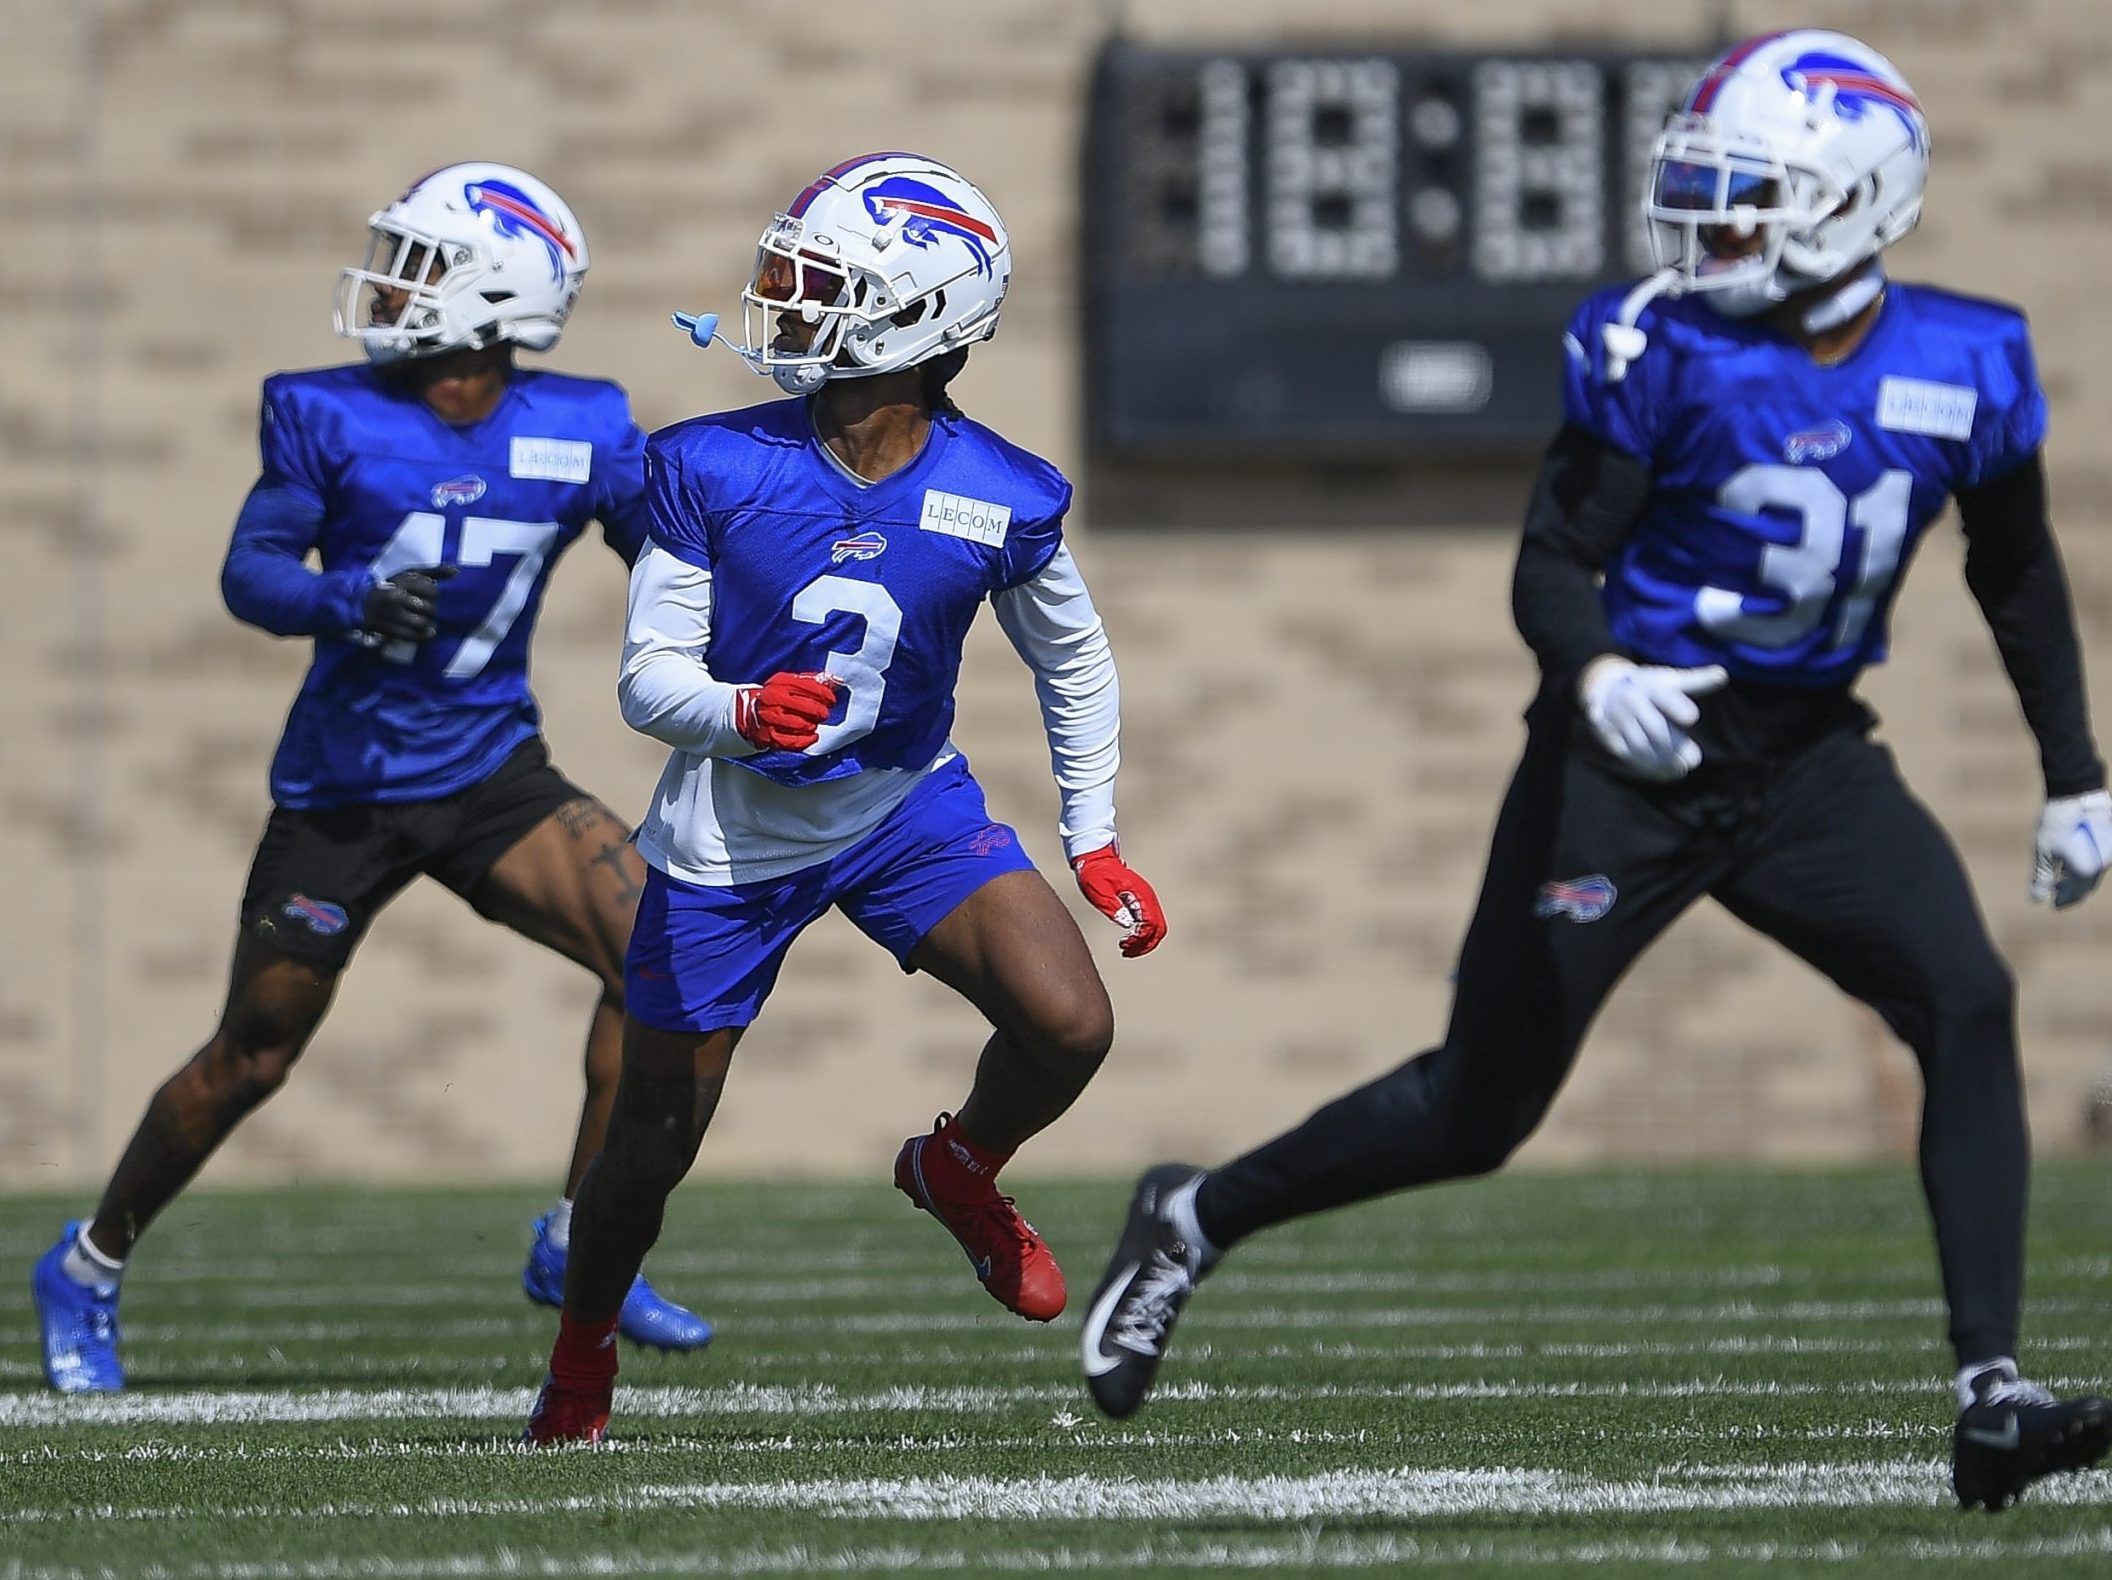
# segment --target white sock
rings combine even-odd
[[[547,1237],[552,1245],[560,1251],[568,1250],[570,1226],[574,1204],[570,1198],[561,1196],[549,1218]]]
[[[1998,1371],[2005,1375],[2006,1380],[2015,1381],[2019,1375],[2016,1362],[2013,1357],[1998,1357],[1987,1361],[1974,1363],[1961,1369],[1957,1375],[1956,1390],[1961,1413],[1977,1402],[1972,1385],[1986,1373]]]
[[[73,1244],[61,1260],[61,1269],[69,1279],[84,1287],[114,1287],[120,1284],[125,1267],[125,1260],[111,1258],[95,1247],[89,1237],[88,1227],[85,1223],[77,1232]]]
[[[1166,1220],[1187,1243],[1196,1248],[1199,1255],[1199,1271],[1210,1268],[1223,1253],[1212,1244],[1201,1228],[1196,1210],[1196,1198],[1204,1176],[1199,1174],[1164,1197],[1162,1211]]]

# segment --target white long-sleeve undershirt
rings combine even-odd
[[[707,664],[712,608],[711,574],[649,544],[634,565],[618,694],[623,717],[631,727],[674,748],[639,836],[640,850],[656,865],[685,881],[713,885],[769,880],[829,858],[864,836],[930,771],[957,756],[950,743],[930,763],[915,769],[875,769],[813,785],[786,786],[730,763],[756,752],[733,728],[735,685],[713,678]],[[1000,626],[1033,672],[1061,800],[1059,825],[1068,858],[1099,848],[1115,838],[1113,782],[1119,762],[1119,688],[1105,629],[1067,549],[1061,547],[1035,577],[992,598]]]

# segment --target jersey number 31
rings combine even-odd
[[[1754,517],[1772,511],[1793,513],[1801,519],[1801,533],[1794,543],[1766,545],[1761,554],[1760,578],[1783,597],[1783,607],[1771,613],[1749,612],[1739,591],[1705,586],[1696,595],[1694,609],[1699,623],[1718,636],[1764,648],[1788,647],[1806,639],[1823,620],[1845,567],[1846,525],[1851,523],[1864,532],[1862,564],[1847,598],[1841,603],[1831,644],[1837,650],[1858,643],[1897,573],[1907,531],[1913,476],[1904,470],[1886,470],[1871,487],[1850,500],[1826,474],[1810,468],[1757,463],[1740,470],[1727,481],[1717,497],[1725,509]]]

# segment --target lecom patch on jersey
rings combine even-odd
[[[1879,425],[1890,430],[1956,440],[1970,439],[1979,393],[1973,388],[1911,378],[1887,376],[1880,380],[1876,414]]]
[[[516,436],[511,440],[510,473],[513,478],[586,484],[591,478],[592,448],[591,442],[539,437]]]
[[[944,533],[992,547],[1001,547],[1005,542],[1012,513],[1009,506],[928,489],[924,496],[920,526],[922,530]]]

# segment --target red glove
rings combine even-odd
[[[760,685],[741,686],[734,698],[734,727],[741,737],[759,748],[801,751],[817,743],[819,728],[836,704],[841,682],[824,673],[779,672]]]
[[[1148,953],[1164,939],[1168,927],[1163,909],[1150,884],[1121,860],[1118,844],[1112,844],[1074,858],[1071,864],[1082,892],[1097,909],[1128,930],[1119,947],[1124,956],[1133,958]]]

